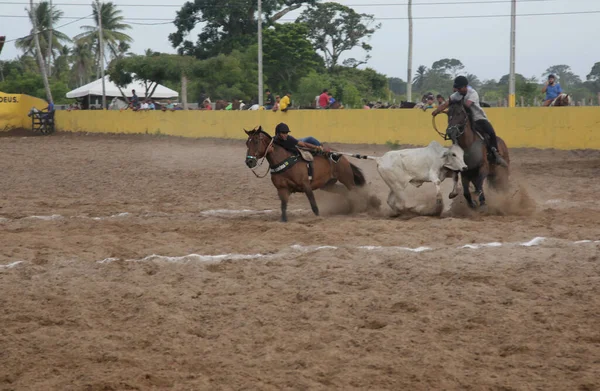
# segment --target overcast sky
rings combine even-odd
[[[499,78],[509,71],[509,49],[510,17],[454,19],[416,19],[445,16],[510,15],[511,3],[507,0],[413,0],[414,36],[413,70],[422,64],[428,66],[438,59],[451,57],[461,59],[468,72],[476,74],[481,79]],[[542,16],[521,16],[517,18],[516,71],[528,77],[535,76],[540,78],[548,66],[558,64],[569,64],[575,73],[585,79],[594,63],[600,61],[600,40],[598,36],[600,17],[600,0],[517,0],[517,14],[531,14],[573,12],[583,12],[582,14]],[[373,47],[369,66],[386,75],[406,79],[408,36],[408,23],[406,19],[392,20],[380,19],[381,27],[373,36],[370,43]],[[133,37],[132,52],[141,53],[148,48],[162,52],[174,52],[167,38],[176,28],[171,24],[150,26],[134,25],[129,34]],[[114,0],[126,18],[173,18],[179,7],[152,7],[153,4],[183,5],[183,0]],[[27,35],[31,29],[28,19],[7,17],[7,15],[25,15],[26,0],[0,0],[0,35],[6,35],[8,40]],[[353,6],[358,12],[372,14],[379,18],[407,18],[406,0],[340,0],[342,4]],[[91,14],[91,0],[54,0],[54,3],[69,4],[59,6],[68,17],[79,17]],[[80,32],[80,25],[93,24],[93,20],[83,20],[59,29],[70,37]],[[0,56],[1,60],[12,59],[19,54],[12,43],[8,43]],[[286,19],[295,18],[302,9],[287,15]],[[473,2],[470,4],[440,4],[440,3]],[[144,4],[144,7],[131,7],[126,4]],[[128,20],[129,23],[145,23],[139,20]],[[13,1],[21,4],[5,4]],[[65,19],[61,23],[70,22]]]

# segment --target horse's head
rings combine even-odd
[[[262,130],[262,126],[258,126],[252,130],[248,131],[244,129],[244,132],[249,136],[246,143],[247,147],[247,151],[245,163],[249,168],[253,168],[257,166],[258,160],[265,157],[268,152],[268,149],[271,143],[272,138],[269,134]]]
[[[467,112],[463,105],[462,101],[451,101],[448,107],[448,126],[446,130],[446,136],[455,143],[457,143],[460,136],[465,132],[465,128],[469,121],[469,117]]]
[[[38,113],[39,111],[37,108],[33,107],[32,107],[27,115],[29,116],[27,117],[31,117],[34,114]]]

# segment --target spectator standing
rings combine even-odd
[[[281,111],[283,112],[287,112],[287,111],[291,105],[291,92],[287,92],[285,96],[280,100],[279,106]]]
[[[134,110],[136,110],[140,108],[140,104],[139,99],[137,95],[135,90],[132,90],[132,97],[130,101],[131,105]]]
[[[265,93],[266,93],[265,109],[267,110],[271,110],[274,107],[275,103],[275,99],[273,95],[269,89],[267,89]]]
[[[441,105],[446,103],[446,101],[442,95],[440,94],[438,94],[436,98],[437,98],[437,102],[438,106],[442,106]]]
[[[318,108],[322,109],[326,109],[329,105],[329,99],[328,90],[326,89],[325,88],[319,97],[319,106]]]

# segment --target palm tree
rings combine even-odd
[[[39,4],[34,4],[32,10],[28,10],[28,16],[33,25],[37,26],[38,31],[45,32],[49,30],[59,22],[63,15],[63,11],[50,6],[49,2],[42,0]],[[63,44],[72,41],[69,37],[59,31],[53,29],[51,39],[52,41],[49,54],[49,34],[38,34],[40,48],[45,64],[49,64],[51,60],[50,55],[53,59],[63,49]],[[33,28],[30,35],[16,40],[15,45],[18,49],[22,50],[26,55],[35,55],[36,48]]]
[[[71,58],[73,64],[73,68],[78,76],[79,87],[87,83],[89,79],[88,79],[93,63],[93,57],[92,52],[88,43],[84,42],[78,41],[73,48]]]
[[[413,83],[416,89],[419,90],[422,88],[425,81],[428,70],[426,66],[422,65],[420,65],[417,69],[414,79]]]
[[[131,29],[130,25],[123,23],[124,18],[121,11],[117,9],[116,5],[112,2],[104,3],[96,2],[92,3],[93,13],[93,17],[95,22],[95,26],[81,26],[81,29],[86,31],[74,37],[77,42],[86,43],[95,50],[96,63],[98,71],[105,61],[100,59],[100,54],[98,38],[99,18],[101,15],[103,39],[105,47],[104,49],[108,48],[113,58],[119,57],[119,46],[123,43],[128,43],[134,41],[131,37],[123,32],[126,30]]]

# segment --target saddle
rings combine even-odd
[[[329,152],[318,152],[314,153],[311,151],[303,149],[296,147],[297,151],[298,151],[301,158],[307,163],[309,180],[313,181],[312,180],[313,176],[313,164],[315,155],[320,155],[325,156],[329,160],[331,164],[338,163],[341,156],[337,154]],[[332,178],[333,176],[333,168],[332,171]]]

